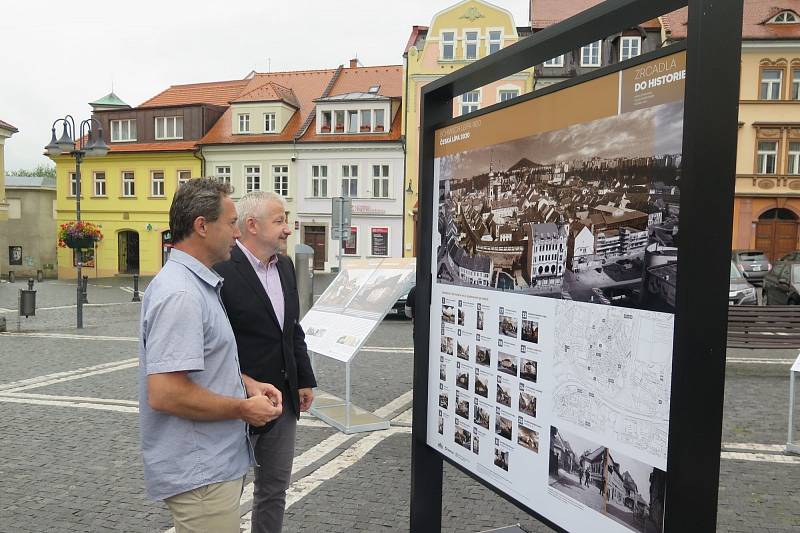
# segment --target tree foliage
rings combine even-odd
[[[56,178],[56,169],[54,166],[46,164],[40,164],[32,169],[19,169],[11,171],[7,171],[5,175],[14,176],[28,176],[49,177]]]

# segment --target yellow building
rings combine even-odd
[[[6,253],[8,244],[6,232],[6,222],[8,219],[8,204],[6,200],[5,185],[5,176],[4,155],[5,141],[19,131],[15,127],[1,120],[0,121],[0,253]]]
[[[746,0],[743,24],[738,140],[732,249],[762,249],[773,261],[800,247],[800,0],[786,0],[776,7],[766,2]],[[663,18],[668,39],[677,40],[686,38],[686,8]]]
[[[85,252],[83,274],[92,277],[106,277],[123,274],[155,275],[161,268],[170,245],[168,215],[172,197],[182,181],[204,175],[204,167],[197,143],[226,110],[229,101],[246,85],[247,80],[173,86],[135,108],[130,107],[113,94],[91,103],[94,117],[102,124],[105,140],[111,148],[107,156],[84,158],[81,167],[81,219],[99,225],[104,237],[92,251]],[[52,157],[56,165],[57,179],[56,224],[76,220],[76,198],[75,159],[68,156]],[[76,256],[73,250],[60,248],[58,252],[58,278],[63,279],[76,278]]]
[[[406,164],[405,173],[408,183],[405,195],[404,222],[404,256],[416,255],[415,225],[419,188],[418,178],[419,156],[420,97],[422,88],[428,83],[516,42],[531,33],[530,27],[517,28],[510,12],[487,2],[479,0],[465,0],[435,14],[429,27],[414,26],[404,54],[404,113],[403,130],[406,141]],[[533,87],[533,69],[522,72],[460,96],[453,101],[453,115],[459,116],[520,95],[531,91]]]

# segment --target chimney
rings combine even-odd
[[[352,68],[357,68],[358,66],[358,59],[356,58],[352,58],[354,59],[350,59],[349,63],[349,67]]]

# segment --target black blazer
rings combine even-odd
[[[316,383],[308,354],[303,331],[299,323],[299,302],[294,268],[290,258],[279,253],[277,267],[284,295],[284,326],[281,330],[273,307],[251,264],[239,247],[232,248],[230,260],[216,264],[214,268],[224,279],[222,290],[222,298],[236,338],[241,371],[256,380],[272,384],[282,390],[284,397],[284,408],[291,404],[299,420],[299,409],[298,388],[316,387]]]

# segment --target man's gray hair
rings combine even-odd
[[[269,201],[279,202],[282,206],[285,213],[287,209],[286,200],[280,195],[270,191],[252,191],[242,196],[238,201],[236,205],[240,230],[244,230],[246,226],[246,222],[247,218],[256,218],[263,215],[264,209],[264,205]]]

